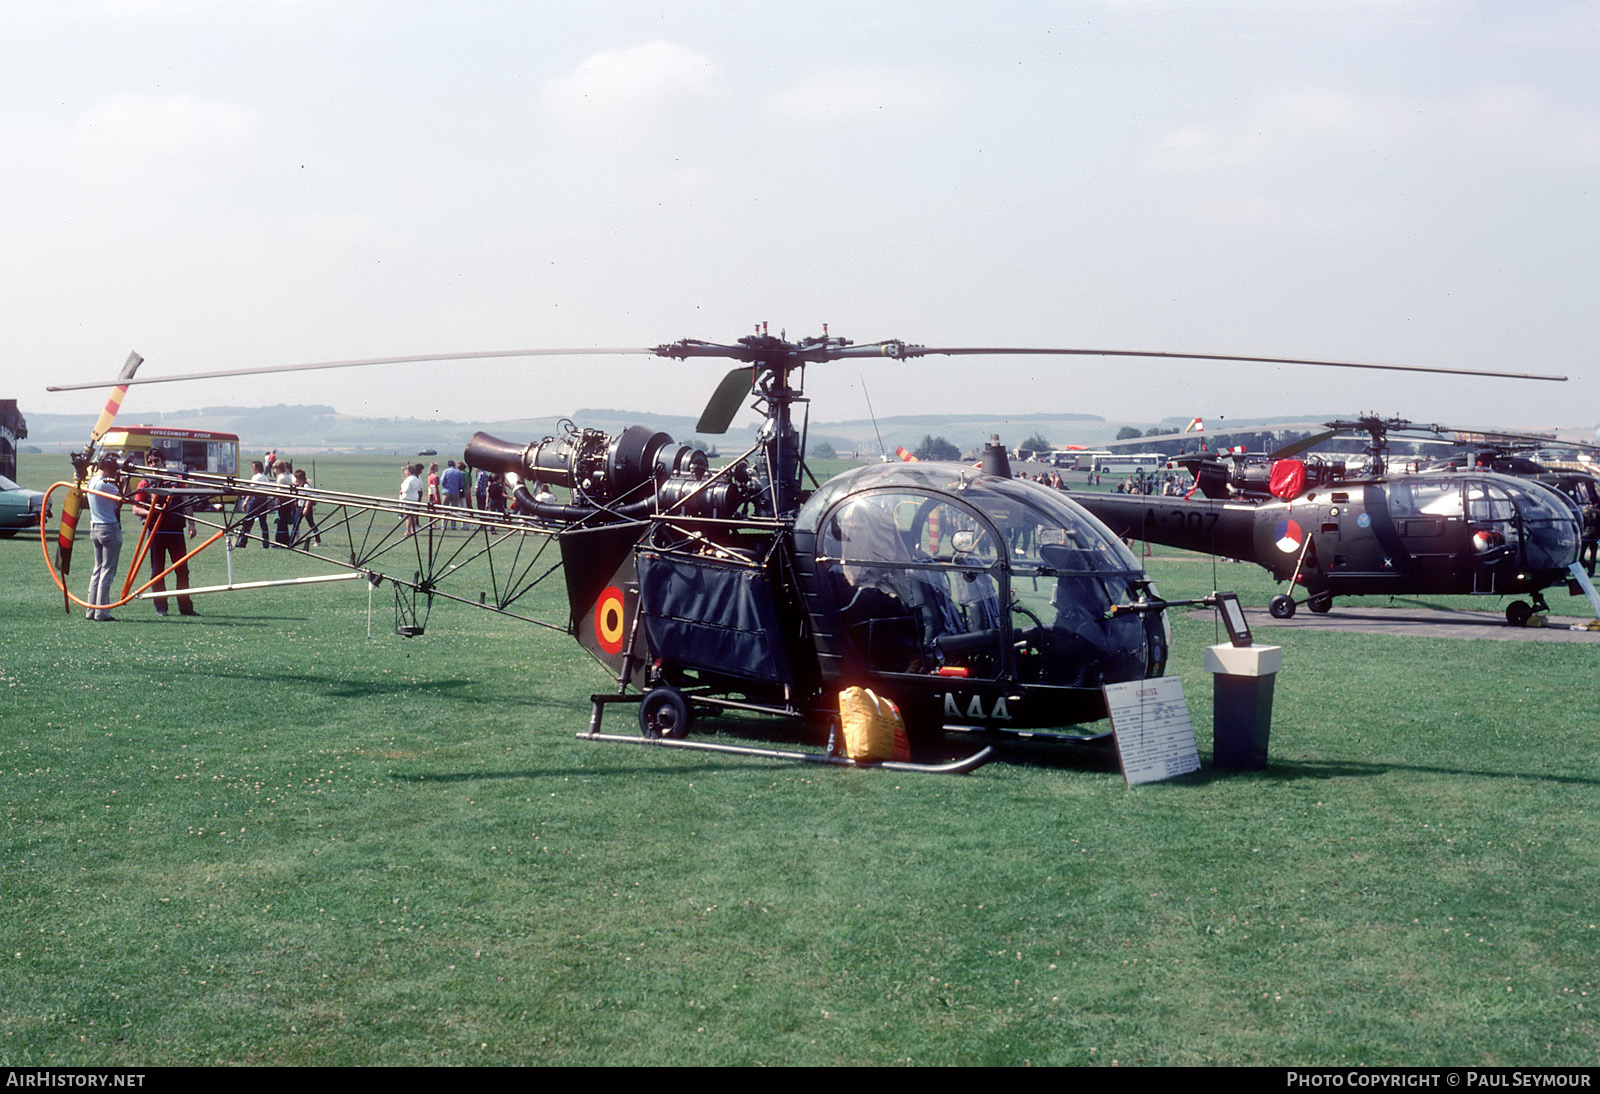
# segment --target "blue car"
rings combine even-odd
[[[9,478],[0,474],[0,538],[11,538],[20,530],[35,530],[39,527],[41,510],[45,510],[46,518],[51,514],[45,508],[45,496],[42,492],[24,488]]]

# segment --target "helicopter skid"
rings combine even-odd
[[[806,713],[792,706],[763,703],[751,700],[739,700],[692,691],[680,691],[689,710],[704,714],[725,710],[750,712],[790,718],[804,718]],[[618,703],[637,705],[646,700],[647,694],[603,693],[590,696],[592,706],[588,733],[579,736],[591,736],[599,733],[605,706]]]
[[[702,741],[691,741],[672,736],[649,737],[603,733],[600,728],[605,706],[614,703],[642,703],[644,695],[598,694],[591,696],[592,706],[588,731],[576,734],[577,739],[613,743],[643,744],[755,757],[852,767],[879,768],[897,772],[939,774],[966,774],[995,759],[995,750],[988,745],[969,756],[941,764],[927,764],[903,761],[860,762],[838,755],[787,749],[775,749]],[[715,697],[686,694],[684,699],[693,704],[779,715],[800,716],[800,711]]]
[[[587,732],[575,735],[578,739],[614,743],[624,743],[724,753],[763,758],[818,763],[839,766],[869,768],[908,773],[939,774],[967,774],[995,759],[994,748],[987,746],[970,756],[944,764],[924,764],[896,761],[865,763],[834,755],[788,750],[758,748],[711,742]]]
[[[946,725],[941,728],[947,733],[990,736],[1012,741],[1040,741],[1050,743],[1075,744],[1095,744],[1110,740],[1113,735],[1111,729],[1090,733],[1067,733],[1042,730],[1009,729],[984,726]]]

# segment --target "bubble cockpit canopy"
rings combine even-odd
[[[830,481],[809,500],[797,517],[797,533],[815,533],[815,565],[837,611],[845,637],[860,663],[875,674],[940,675],[1086,688],[1159,674],[1165,659],[1165,621],[1128,614],[1108,619],[1111,606],[1129,604],[1149,583],[1135,556],[1102,524],[1062,493],[1031,483],[986,475],[955,464],[872,465]]]

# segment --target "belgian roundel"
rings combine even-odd
[[[616,586],[607,586],[597,601],[594,616],[594,626],[596,638],[601,648],[608,654],[619,654],[623,648],[625,636],[625,612],[622,592]]]
[[[1300,526],[1293,520],[1289,518],[1284,518],[1277,523],[1274,534],[1275,543],[1279,550],[1285,553],[1292,553],[1299,550],[1303,540],[1304,534]]]

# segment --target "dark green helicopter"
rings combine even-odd
[[[1254,562],[1297,590],[1274,597],[1268,607],[1276,618],[1290,618],[1302,602],[1314,612],[1328,612],[1337,597],[1360,595],[1527,595],[1506,607],[1507,622],[1524,626],[1536,611],[1549,610],[1542,590],[1561,583],[1581,592],[1576,566],[1582,538],[1579,511],[1570,498],[1545,483],[1480,467],[1411,472],[1391,470],[1387,452],[1390,431],[1416,430],[1443,434],[1444,428],[1370,416],[1329,423],[1322,432],[1259,460],[1209,456],[1176,457],[1196,477],[1196,496],[1181,498],[1111,494],[1080,494],[1081,503],[1122,536]],[[1336,458],[1294,458],[1334,436],[1364,432],[1369,438],[1366,464],[1354,469]]]

